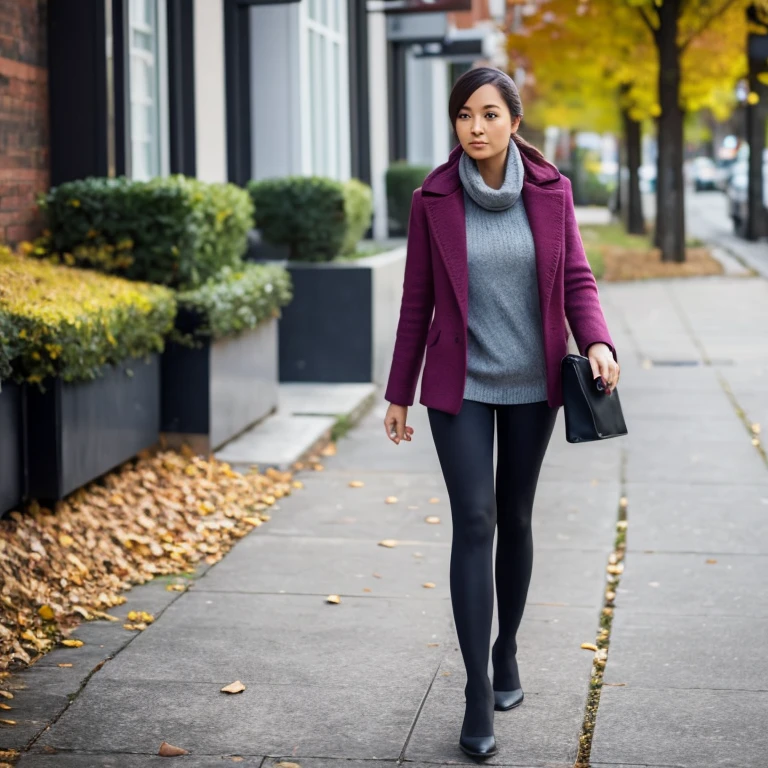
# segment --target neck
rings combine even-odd
[[[504,151],[491,158],[477,160],[477,168],[485,183],[490,187],[497,190],[501,188],[504,182],[508,148],[507,146]]]

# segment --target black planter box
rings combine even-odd
[[[293,301],[281,310],[282,315],[279,324],[279,352],[280,382],[383,383],[389,367],[395,336],[405,263],[405,248],[397,248],[387,252],[361,258],[354,261],[321,263],[290,261],[284,263],[293,280]]]
[[[162,360],[161,431],[167,443],[174,447],[186,442],[197,453],[208,454],[239,434],[276,409],[278,400],[277,335],[277,319],[271,318],[255,328],[233,337],[204,343],[203,347],[191,348],[173,343],[167,344]],[[195,321],[180,314],[176,321],[188,331]]]
[[[136,455],[139,451],[153,446],[159,440],[160,408],[160,355],[154,354],[148,361],[132,360],[115,367],[107,367],[102,378],[86,382],[66,383],[58,379],[48,380],[44,394],[35,386],[26,386],[27,408],[26,446],[27,454],[27,496],[48,501],[58,500]]]
[[[22,400],[22,389],[12,382],[3,382],[0,394],[0,515],[16,506],[21,502],[23,494]]]

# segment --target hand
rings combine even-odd
[[[620,368],[618,364],[614,359],[610,348],[606,343],[598,342],[589,346],[587,353],[592,369],[594,379],[602,376],[603,382],[606,387],[605,394],[609,395],[618,383],[620,376]]]
[[[392,403],[388,407],[384,422],[385,428],[388,436],[391,441],[398,445],[401,440],[411,441],[411,436],[414,431],[412,427],[406,425],[406,419],[408,407]]]

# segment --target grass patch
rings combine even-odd
[[[392,250],[394,246],[383,244],[372,244],[363,247],[359,247],[355,253],[346,255],[340,254],[335,257],[332,261],[338,262],[341,261],[354,261],[362,258],[379,254]]]
[[[608,281],[622,281],[677,277],[690,277],[723,274],[724,270],[720,262],[713,258],[708,248],[694,237],[687,241],[685,262],[662,262],[659,249],[653,246],[650,235],[628,235],[621,224],[613,223],[608,225],[584,225],[580,230],[588,260],[596,278]]]

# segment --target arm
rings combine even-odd
[[[434,290],[428,230],[420,188],[413,192],[408,229],[407,252],[400,313],[391,369],[385,394],[386,401],[401,405],[413,405],[416,386],[424,355],[427,333],[434,306]]]
[[[566,315],[577,345],[582,354],[586,357],[589,346],[598,342],[605,343],[610,349],[615,361],[619,361],[610,335],[599,300],[598,288],[586,255],[576,220],[571,182],[564,177],[565,203],[565,293],[564,297]]]

